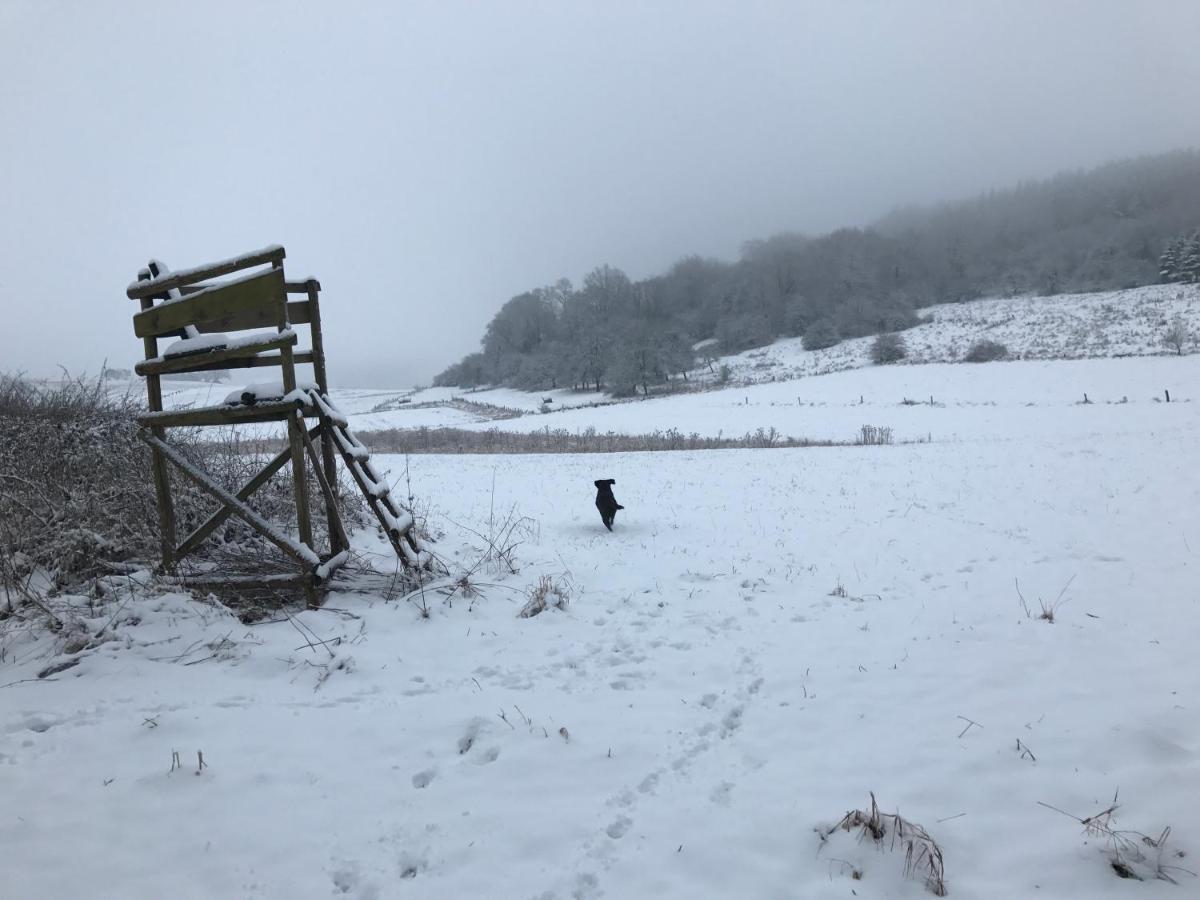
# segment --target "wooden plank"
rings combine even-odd
[[[312,359],[314,378],[322,397],[329,398],[329,389],[325,359],[319,300],[320,284],[313,278],[307,282],[307,311],[310,315],[312,350]],[[326,478],[329,482],[336,498],[338,487],[337,483],[334,438],[328,429],[323,431],[321,437],[323,462]]]
[[[276,336],[266,340],[229,349],[216,349],[182,356],[164,357],[140,362],[135,365],[135,372],[140,375],[157,374],[172,372],[190,372],[215,369],[238,368],[247,366],[234,366],[229,363],[240,358],[253,359],[257,353],[279,350],[285,345],[294,346],[298,340],[294,333],[290,333],[285,336]]]
[[[176,521],[166,462],[158,451],[152,449],[151,466],[156,495],[156,505],[159,521],[161,562],[164,573],[172,571],[174,563],[173,550],[176,539]],[[152,412],[162,410],[161,382],[157,375],[151,375],[147,380],[148,406]],[[157,341],[155,337],[149,335],[143,339],[145,353],[150,357],[157,356]],[[154,302],[149,299],[142,299],[139,304],[143,310],[150,308]],[[152,430],[155,437],[162,439],[166,436],[160,427]]]
[[[285,291],[290,294],[303,294],[307,295],[309,292],[310,285],[315,286],[315,290],[320,291],[321,289],[320,282],[314,278],[298,281],[287,281],[285,284]]]
[[[226,275],[249,268],[270,263],[275,266],[281,264],[286,255],[284,248],[278,245],[273,245],[260,250],[252,251],[226,260],[172,273],[166,278],[134,282],[127,287],[127,296],[132,299],[153,298],[171,289]]]
[[[176,559],[182,558],[195,550],[211,533],[228,519],[232,512],[229,507],[221,506],[212,516],[193,531],[175,551]],[[265,467],[239,490],[236,496],[240,501],[246,501],[291,459],[290,447],[282,451],[269,461]],[[317,434],[322,428],[319,424],[308,432],[311,436]]]
[[[322,469],[321,462],[311,438],[311,433],[323,430],[320,424],[311,432],[305,431],[302,427],[298,430],[324,498],[326,509],[326,516],[329,528],[331,551],[335,555],[341,551],[349,548],[349,541],[337,507],[337,498],[330,483]]]
[[[231,359],[226,361],[194,366],[188,370],[194,372],[252,368],[277,366],[281,365],[281,357],[277,354],[264,355]],[[309,350],[294,353],[294,364],[307,364],[313,361],[312,354]]]
[[[252,317],[244,315],[200,323],[194,323],[201,333],[217,333],[254,328],[269,327],[273,321],[270,316],[255,313]],[[300,325],[309,324],[310,320],[309,303],[305,301],[291,301],[287,303],[289,325]]]
[[[156,304],[133,317],[135,334],[139,337],[178,334],[186,325],[202,323],[209,325],[217,324],[220,331],[235,331],[277,324],[286,305],[283,290],[283,272],[276,268],[263,273],[224,283],[182,298]]]
[[[314,544],[303,449],[301,436],[304,432],[303,416],[293,414],[288,417],[287,421],[292,467],[294,493],[299,537],[301,542],[311,548]],[[286,345],[280,349],[282,382],[285,395],[296,390],[297,385],[292,347]],[[318,608],[319,600],[314,583],[304,585],[308,608]],[[278,326],[281,331],[288,328],[287,305],[285,301],[279,308]],[[281,280],[284,272],[280,266],[278,272]]]
[[[138,421],[142,426],[163,428],[245,424],[284,421],[295,411],[299,410],[305,418],[317,418],[317,413],[310,405],[281,400],[256,403],[252,405],[216,406],[145,413],[138,416]]]
[[[230,508],[232,513],[240,517],[257,532],[303,566],[315,566],[321,561],[312,548],[281,533],[265,519],[232,494],[217,485],[176,451],[168,442],[159,439],[142,430],[138,432],[141,439],[160,451],[180,472],[202,490]]]

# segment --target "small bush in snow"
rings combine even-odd
[[[970,348],[964,357],[964,361],[978,363],[1003,359],[1008,356],[1008,349],[1004,344],[989,339],[985,339],[977,342]]]
[[[858,445],[889,445],[893,443],[893,432],[890,427],[867,425],[863,425],[855,442]]]
[[[907,356],[907,349],[903,336],[892,332],[877,335],[870,349],[870,357],[872,362],[877,365],[893,363],[903,359]]]
[[[858,829],[860,841],[870,841],[880,848],[904,851],[904,874],[910,877],[922,878],[927,889],[933,894],[940,897],[947,895],[942,851],[936,842],[922,826],[903,818],[899,813],[885,814],[880,811],[872,791],[869,811],[851,810],[835,825],[818,831],[823,842],[839,830],[848,832]],[[857,880],[862,878],[862,871],[855,869],[851,876]]]
[[[530,591],[528,599],[519,613],[520,618],[530,618],[538,615],[549,608],[564,610],[569,601],[567,586],[562,581],[556,581],[548,575],[542,575],[535,586]]]

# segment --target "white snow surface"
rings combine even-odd
[[[288,392],[281,381],[255,383],[236,389],[228,394],[224,399],[224,404],[233,404],[285,399],[307,400],[307,392],[317,390],[317,385],[313,382],[298,382],[294,391]]]
[[[220,349],[235,349],[275,340],[285,340],[295,336],[295,332],[291,329],[253,332],[233,337],[220,333],[196,334],[196,336],[184,338],[171,343],[162,353],[162,359]]]
[[[1195,589],[1200,536],[1198,357],[874,369],[754,389],[803,391],[805,421],[839,432],[863,421],[933,434],[933,442],[892,446],[561,456],[410,456],[412,490],[454,578],[471,569],[479,595],[425,593],[430,613],[367,593],[334,593],[325,609],[250,627],[203,603],[173,593],[92,614],[79,597],[78,614],[96,630],[114,616],[111,637],[69,670],[37,680],[53,656],[53,637],[0,626],[0,896],[19,898],[532,898],[929,897],[903,874],[903,856],[838,832],[823,845],[817,833],[876,795],[881,806],[923,825],[943,849],[950,898],[1195,896],[1200,833],[1192,814],[1200,788],[1200,610]],[[1083,819],[1109,807],[1120,789],[1113,826],[1152,835],[1173,827],[1162,861],[1181,886],[1117,879],[1101,840],[1049,805]],[[724,420],[726,433],[741,429],[732,401],[692,412],[694,396],[623,405],[654,422]],[[502,521],[516,521],[516,574],[479,562]],[[565,588],[570,603],[526,620],[516,614],[543,575]],[[592,480],[612,477],[622,510],[610,535],[594,509]],[[791,430],[790,408],[758,393],[752,421]],[[941,407],[901,407],[897,394],[922,398],[931,384]],[[358,553],[387,553],[382,537],[359,533]],[[405,459],[377,456],[378,467],[404,479]],[[1094,403],[1074,405],[1085,383]],[[1169,386],[1174,403],[1153,402]]]

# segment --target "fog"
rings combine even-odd
[[[103,363],[128,368],[140,355],[124,287],[151,255],[181,268],[275,242],[287,246],[289,276],[321,279],[331,374],[336,386],[420,383],[476,346],[489,317],[511,295],[607,263],[644,278],[689,253],[735,258],[743,241],[785,230],[815,232],[868,222],[899,204],[938,202],[1117,158],[1200,144],[1200,4],[1190,2],[752,3],[241,3],[60,3],[0,1],[0,370],[97,372]]]

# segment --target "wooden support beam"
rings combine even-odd
[[[275,245],[215,263],[172,273],[165,278],[134,282],[127,287],[127,296],[132,299],[154,298],[172,289],[269,263],[275,266],[281,264],[286,255],[283,246]]]
[[[325,360],[319,300],[320,285],[315,279],[311,279],[306,283],[307,295],[307,311],[309,315],[312,349],[312,360],[314,376],[321,397],[325,398],[329,397],[329,387]],[[326,477],[336,498],[338,489],[334,437],[330,429],[325,429],[321,436],[323,463]]]
[[[235,496],[213,482],[167,442],[141,430],[138,437],[157,450],[187,478],[203,491],[231,509],[232,514],[237,515],[262,536],[307,569],[319,564],[320,559],[310,545],[297,541],[281,533],[260,515]]]
[[[285,346],[295,346],[298,337],[291,331],[284,335],[276,335],[258,342],[229,348],[218,348],[185,355],[158,357],[140,362],[135,365],[135,372],[140,375],[201,371],[205,369],[221,369],[239,367],[232,364],[242,359],[254,359],[258,353],[276,351]],[[265,364],[278,364],[278,356],[264,358],[272,361]],[[250,366],[256,365],[251,361]]]
[[[233,514],[233,509],[222,505],[212,516],[193,531],[175,550],[175,559],[180,559],[193,552],[198,546]],[[290,447],[282,451],[269,461],[265,467],[239,490],[235,497],[244,502],[272,478],[291,458]],[[306,435],[314,436],[321,431],[321,425],[317,424]]]
[[[311,438],[312,434],[322,430],[323,426],[319,425],[311,431],[305,431],[302,426],[299,430],[303,443],[324,498],[332,553],[336,554],[349,547],[349,540],[339,513],[336,494],[322,469],[321,462]]]
[[[161,561],[164,572],[172,571],[174,563],[173,551],[176,539],[176,522],[168,472],[165,460],[157,450],[152,449],[151,466],[156,495],[156,504],[159,520]],[[162,410],[161,380],[157,375],[150,375],[147,379],[148,409],[153,412]],[[149,357],[157,356],[157,339],[153,336],[146,336],[143,340],[145,354]],[[139,302],[143,310],[149,309],[154,301],[146,297]],[[161,439],[165,437],[165,432],[160,428],[153,428],[154,436]]]
[[[251,405],[243,404],[183,409],[138,415],[138,423],[147,427],[185,427],[247,424],[286,420],[295,411],[299,410],[305,418],[314,418],[318,415],[310,405],[297,401],[263,401]]]
[[[211,371],[268,367],[277,367],[281,365],[281,357],[277,354],[266,354],[257,356],[234,358],[223,361],[194,365],[186,371],[192,372]],[[313,361],[311,351],[302,351],[293,353],[293,360],[295,364],[307,364]],[[187,357],[193,360],[204,357],[197,356]]]

